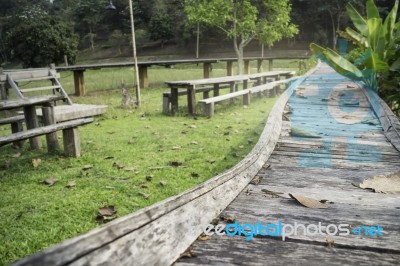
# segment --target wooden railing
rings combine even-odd
[[[203,64],[203,77],[207,78],[211,77],[212,63],[226,62],[228,76],[233,75],[233,64],[238,60],[235,58],[216,58],[214,59],[193,59],[171,60],[147,61],[138,62],[139,76],[140,88],[147,88],[149,85],[148,72],[148,68],[155,65],[158,66],[163,66],[167,67],[179,64]],[[97,64],[62,66],[56,67],[56,71],[73,71],[74,76],[75,94],[77,96],[81,96],[85,95],[84,71],[89,70],[93,70],[105,68],[128,67],[134,66],[134,62],[118,62],[120,63]],[[244,58],[244,74],[250,74],[250,61],[257,61],[257,72],[263,72],[263,61],[268,61],[268,71],[273,71],[273,60],[284,59],[288,60],[293,59],[298,59],[302,60],[310,58],[307,56],[291,56],[285,57],[279,56],[281,57],[250,57]],[[299,68],[302,68],[301,64],[299,64]]]

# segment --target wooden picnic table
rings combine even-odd
[[[195,116],[196,112],[196,87],[200,88],[205,85],[214,85],[214,96],[219,96],[219,86],[223,84],[230,84],[231,92],[235,92],[235,84],[239,83],[243,83],[243,89],[247,89],[249,81],[256,80],[259,84],[267,82],[267,78],[275,78],[279,79],[281,75],[282,76],[289,76],[293,75],[293,71],[269,71],[271,72],[255,73],[256,74],[239,75],[195,80],[175,81],[165,82],[166,85],[168,85],[171,91],[171,113],[178,113],[178,89],[187,89],[188,113]]]
[[[10,110],[14,109],[23,108],[26,126],[28,130],[31,129],[38,128],[39,126],[38,118],[35,106],[39,105],[43,106],[43,113],[45,113],[43,121],[45,125],[55,124],[53,106],[53,102],[64,98],[62,96],[52,95],[47,96],[33,97],[22,99],[0,100],[0,111]],[[40,149],[42,145],[40,137],[38,136],[30,138],[30,145],[32,149]]]

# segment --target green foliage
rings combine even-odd
[[[164,42],[169,40],[173,38],[173,24],[168,14],[162,13],[161,12],[156,14],[150,19],[149,25],[149,29],[150,37],[153,40],[161,40],[162,46]]]
[[[76,56],[78,41],[77,36],[73,33],[71,25],[60,20],[56,17],[50,16],[45,12],[40,9],[31,9],[22,13],[16,20],[14,24],[7,36],[7,46],[11,51],[13,59],[19,60],[23,63],[24,67],[38,67],[45,66],[51,63],[58,63],[62,62],[65,54],[71,62],[74,62]]]
[[[293,37],[298,31],[297,26],[290,22],[290,18],[291,6],[288,0],[259,0],[255,1],[245,0],[238,1],[222,0],[186,0],[185,11],[186,11],[189,23],[195,24],[201,23],[217,27],[223,31],[228,37],[233,39],[234,43],[235,51],[238,57],[239,66],[243,57],[243,49],[252,39],[257,39],[262,43],[268,46],[272,46],[276,42],[285,37]]]
[[[323,48],[315,44],[310,45],[311,50],[330,65],[338,72],[343,75],[354,79],[364,81],[367,86],[375,90],[379,89],[379,93],[398,115],[400,107],[400,48],[400,23],[396,19],[399,1],[396,0],[394,7],[386,17],[384,21],[380,18],[378,9],[373,0],[367,0],[366,7],[367,18],[365,18],[350,4],[347,5],[346,9],[357,31],[347,27],[344,32],[340,32],[341,36],[347,39],[358,47],[347,56],[350,61],[344,58],[332,50]]]

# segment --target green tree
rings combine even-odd
[[[290,22],[291,5],[288,0],[227,0],[186,0],[186,11],[189,22],[193,24],[202,23],[217,27],[225,33],[228,37],[233,39],[234,49],[238,58],[238,73],[241,73],[244,49],[252,40],[257,39],[262,43],[270,47],[276,42],[285,37],[293,37],[298,31],[297,27]]]
[[[78,38],[73,32],[71,25],[67,24],[56,17],[50,16],[46,12],[39,8],[31,8],[23,12],[18,16],[13,24],[15,26],[11,29],[6,38],[7,47],[11,52],[12,58],[17,60],[22,61],[24,67],[38,67],[45,66],[51,63],[58,63],[62,62],[65,54],[72,64],[75,59],[77,50]]]
[[[150,38],[153,40],[160,40],[161,42],[161,47],[163,47],[164,43],[169,40],[173,38],[173,31],[172,22],[170,18],[167,14],[161,12],[154,15],[153,15],[149,23],[149,28]]]

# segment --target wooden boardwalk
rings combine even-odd
[[[219,223],[232,223],[236,221],[240,224],[257,224],[260,220],[263,224],[280,222],[293,225],[297,222],[305,225],[321,223],[323,227],[330,224],[349,224],[351,229],[367,226],[381,226],[384,231],[383,236],[373,236],[357,235],[351,232],[346,236],[326,236],[321,235],[307,236],[301,234],[289,236],[283,242],[281,237],[258,236],[247,242],[244,236],[219,236],[214,234],[210,239],[206,237],[195,241],[191,248],[193,257],[185,257],[178,260],[174,265],[290,265],[398,265],[400,258],[400,195],[377,193],[354,186],[369,177],[400,171],[400,154],[384,136],[381,125],[362,90],[354,83],[335,73],[328,67],[323,65],[301,84],[289,100],[290,111],[285,114],[283,125],[279,141],[271,156],[257,175],[261,183],[249,184],[223,211]],[[288,193],[301,195],[318,200],[327,200],[327,208],[321,209],[306,208],[290,197]]]

